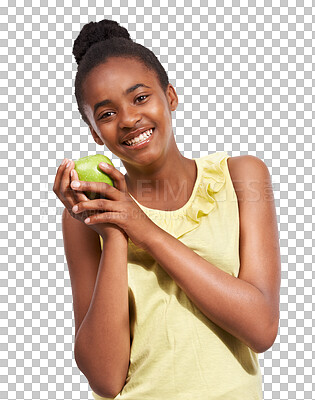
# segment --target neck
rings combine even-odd
[[[178,202],[182,202],[188,199],[196,178],[196,173],[194,165],[194,161],[186,158],[181,154],[175,145],[175,151],[169,152],[150,164],[138,166],[123,163],[128,173],[125,176],[127,186],[129,193],[141,204],[148,205],[156,205],[166,203],[175,205]]]

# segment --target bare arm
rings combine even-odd
[[[84,224],[71,217],[66,208],[63,215],[63,232],[65,249],[71,280],[76,328],[76,333],[74,353],[77,366],[87,378],[93,391],[102,397],[115,397],[121,390],[124,385],[128,370],[130,354],[130,337],[128,297],[127,254],[127,238],[117,229],[113,227],[104,232],[103,241],[103,250],[101,254],[99,235]]]
[[[273,343],[277,335],[279,318],[280,262],[280,257],[276,217],[268,169],[259,159],[246,155],[242,163],[238,163],[233,173],[232,179],[239,182],[237,186],[237,192],[240,210],[240,249],[241,263],[240,272],[237,278],[223,271],[201,257],[174,237],[158,227],[153,227],[154,231],[146,236],[146,249],[206,316],[215,323],[242,341],[254,351],[260,353],[266,351]],[[269,196],[265,196],[268,190]]]

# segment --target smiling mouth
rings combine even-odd
[[[131,147],[135,145],[139,144],[145,141],[153,134],[154,128],[152,128],[142,133],[136,137],[132,139],[128,140],[122,143],[124,144]]]

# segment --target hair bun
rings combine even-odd
[[[120,26],[117,22],[112,20],[105,19],[98,22],[92,22],[85,24],[76,40],[74,41],[73,50],[73,54],[78,65],[90,47],[99,42],[110,39],[114,37],[120,37],[131,40],[130,36],[126,28]]]

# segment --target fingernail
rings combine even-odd
[[[74,207],[73,205],[72,211],[75,212],[78,210],[78,206],[76,204]]]
[[[68,168],[71,163],[71,160],[67,163],[66,168]]]
[[[89,223],[90,222],[90,218],[86,218],[84,221],[85,223]]]
[[[67,161],[66,157],[62,162],[61,165],[64,165]]]
[[[109,165],[105,163],[101,162],[103,163],[100,163],[100,166],[103,168],[108,169],[109,167]]]
[[[73,181],[71,184],[72,187],[79,187],[80,186],[80,182],[76,181]]]

